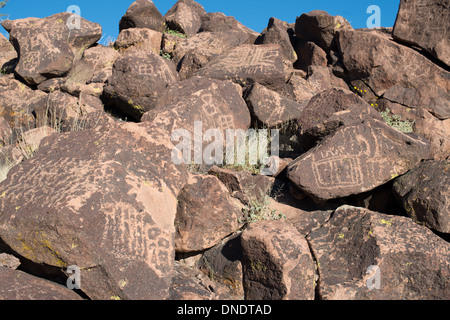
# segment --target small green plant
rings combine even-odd
[[[187,35],[183,33],[173,29],[171,29],[168,27],[167,27],[164,33],[176,36],[180,38],[187,38]]]
[[[402,120],[401,116],[396,115],[391,113],[392,112],[388,109],[384,110],[386,111],[381,112],[381,114],[385,122],[390,126],[397,130],[402,132],[407,133],[413,132],[414,121]]]
[[[171,60],[173,59],[172,55],[169,53],[164,53],[163,50],[160,50],[160,56],[164,58],[164,59]]]
[[[239,221],[246,223],[252,223],[260,221],[275,220],[279,220],[286,219],[286,215],[282,213],[277,212],[277,210],[272,210],[270,207],[270,199],[272,198],[268,192],[264,193],[262,191],[260,199],[250,199],[249,204],[244,207],[244,221]]]

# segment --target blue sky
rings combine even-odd
[[[204,6],[207,12],[222,12],[229,16],[233,16],[238,20],[255,31],[260,32],[266,27],[271,16],[289,22],[295,22],[296,17],[303,13],[318,9],[324,10],[333,15],[341,15],[348,19],[355,28],[366,27],[366,22],[370,15],[365,12],[370,5],[378,5],[381,10],[381,25],[387,27],[394,26],[400,0],[360,0],[356,1],[336,0],[222,0],[198,0]],[[44,17],[67,10],[70,5],[78,5],[81,10],[81,16],[86,19],[101,24],[103,29],[103,41],[109,37],[116,38],[118,34],[118,26],[120,19],[134,0],[9,0],[6,6],[0,10],[0,13],[8,14],[10,19],[16,19],[30,17]],[[163,16],[177,0],[154,0],[155,4]],[[0,27],[2,33],[7,36],[7,32]]]

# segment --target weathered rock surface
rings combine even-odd
[[[235,19],[234,17],[228,16],[220,12],[215,12],[213,13],[207,13],[202,16],[202,22],[200,32],[210,32],[233,31],[238,31],[246,33],[250,37],[248,44],[253,44],[260,34],[256,32],[247,27]]]
[[[450,119],[440,120],[424,109],[420,109],[410,108],[397,103],[393,103],[386,99],[379,99],[377,103],[380,108],[386,110],[388,109],[393,114],[400,117],[402,122],[409,122],[412,126],[414,132],[423,136],[430,142],[431,153],[430,158],[437,160],[444,160],[450,157]]]
[[[125,29],[121,31],[115,43],[114,44],[114,48],[118,50],[121,54],[140,51],[149,52],[153,52],[156,54],[160,54],[161,45],[163,34],[160,32],[156,31],[146,28],[133,28],[129,29]]]
[[[6,145],[11,143],[11,140],[12,130],[10,126],[6,120],[2,117],[0,117],[0,147],[2,147]]]
[[[61,285],[56,284],[50,281],[35,277],[24,272],[3,267],[0,267],[0,281],[2,284],[0,287],[0,300],[82,300],[81,296]]]
[[[298,58],[294,65],[297,68],[308,72],[308,67],[312,65],[321,66],[327,66],[327,56],[325,51],[313,42],[308,41],[304,41],[298,40],[295,46],[295,50],[297,54]]]
[[[167,85],[172,84],[178,81],[178,75],[173,64],[169,61],[152,52],[137,52],[124,55],[115,61],[113,69],[113,74],[104,90],[104,95],[108,103],[118,108],[124,113],[135,120],[140,120],[144,113],[155,107],[155,102],[159,94],[165,89]]]
[[[375,120],[364,123],[343,127],[325,139],[317,146],[298,158],[289,165],[287,175],[290,180],[303,191],[321,200],[328,200],[360,193],[371,190],[385,183],[415,167],[422,160],[427,158],[429,154],[428,142],[411,137],[392,128],[383,122]]]
[[[281,85],[286,82],[286,76],[282,60],[282,53],[279,45],[242,45],[233,49],[226,53],[219,56],[211,61],[208,65],[197,72],[196,75],[218,79],[231,80],[240,84],[245,84],[258,83],[271,86]]]
[[[68,20],[72,18],[72,13],[63,12],[41,19],[35,18],[31,18],[15,20],[6,20],[2,22],[2,26],[10,33],[10,40],[16,50],[20,55],[18,64],[15,70],[24,80],[27,83],[31,85],[37,85],[50,78],[65,76],[72,67],[74,60],[81,57],[85,49],[90,47],[98,41],[102,34],[102,29],[100,25],[81,18],[80,25],[80,29],[69,29],[68,24]]]
[[[146,28],[161,32],[165,31],[165,20],[162,14],[158,10],[152,1],[148,0],[137,0],[131,4],[126,13],[120,21],[119,26],[120,31],[131,28]]]
[[[427,161],[422,163],[417,167],[395,181],[393,189],[400,202],[404,207],[409,216],[416,222],[425,226],[443,233],[450,233],[450,160],[445,161]]]
[[[311,41],[315,43],[325,51],[329,51],[333,45],[334,38],[337,31],[346,30],[353,30],[349,22],[344,18],[340,16],[330,16],[327,12],[319,10],[315,10],[308,13],[303,14],[299,17],[297,17],[295,27],[295,33],[297,37],[302,40]]]
[[[282,52],[284,60],[292,63],[296,61],[298,57],[296,52],[292,44],[294,30],[290,27],[288,23],[272,17],[269,21],[266,31],[263,37],[262,44],[276,44],[280,45]]]
[[[0,253],[0,267],[4,267],[15,270],[20,266],[20,260],[14,256],[6,253]]]
[[[307,237],[314,256],[318,263],[320,278],[318,291],[321,299],[332,300],[402,300],[449,299],[450,245],[427,229],[414,223],[411,219],[404,217],[387,215],[355,207],[344,206],[336,210],[332,218],[321,228],[313,232]]]
[[[306,147],[312,147],[319,141],[337,130],[339,127],[353,125],[372,119],[384,120],[380,114],[366,102],[364,100],[348,90],[333,88],[324,91],[314,96],[304,108],[297,118],[302,131],[301,135],[302,145]]]
[[[52,136],[42,142],[39,152],[31,159],[14,168],[3,183],[0,205],[0,235],[3,241],[20,255],[36,263],[62,268],[71,265],[80,266],[83,292],[93,299],[109,299],[117,297],[124,299],[162,299],[168,297],[174,262],[174,243],[175,229],[174,224],[177,204],[176,196],[187,181],[187,174],[183,166],[174,166],[171,161],[171,146],[168,134],[158,128],[130,123],[94,130]]]
[[[243,216],[242,207],[237,200],[233,200],[229,194],[227,188],[216,177],[210,176],[206,177],[199,175],[193,177],[193,181],[185,186],[180,192],[178,199],[177,213],[175,223],[176,232],[175,241],[175,250],[178,252],[203,251],[212,247],[231,234],[238,230]]]
[[[220,131],[224,140],[224,146],[226,142],[226,129],[235,129],[248,130],[251,120],[250,113],[242,97],[242,92],[239,86],[231,82],[197,77],[193,77],[170,86],[158,99],[156,108],[148,112],[142,117],[142,121],[150,122],[154,125],[164,129],[171,134],[178,130],[183,130],[190,134],[191,141],[196,140],[195,126],[195,122],[201,122],[198,132],[203,134],[210,129],[216,129]]]
[[[175,36],[171,38],[166,38],[163,48],[164,53],[170,54],[173,58],[174,63],[176,64],[181,78],[184,79],[191,77],[195,72],[204,67],[215,57],[224,53],[238,46],[247,42],[249,38],[247,34],[239,31],[221,31],[217,32],[203,32],[195,35],[189,38],[178,38]],[[173,48],[172,47],[171,43],[174,43]]]
[[[0,68],[3,72],[8,71],[11,67],[11,63],[13,59],[14,61],[18,57],[16,52],[14,48],[9,41],[5,37],[2,33],[0,36]]]
[[[196,34],[200,30],[202,23],[201,17],[207,13],[202,6],[198,3],[194,1],[190,0],[178,0],[175,4],[165,15],[166,23],[168,27],[172,30],[176,30],[181,32],[185,34],[190,37]]]
[[[198,263],[198,268],[211,278],[229,288],[232,296],[236,299],[243,299],[244,295],[243,286],[242,252],[240,233],[238,233],[218,244],[204,253]]]
[[[250,89],[248,94],[245,98],[254,119],[268,128],[273,128],[295,119],[298,119],[302,113],[304,106],[295,101],[285,97],[257,83],[255,83]]]
[[[340,31],[337,40],[342,59],[349,76],[350,80],[362,80],[372,89],[377,96],[383,96],[393,102],[400,103],[409,107],[425,109],[441,120],[450,118],[450,99],[449,95],[450,81],[450,73],[441,68],[413,49],[395,43],[387,36],[375,31]]]
[[[307,243],[304,237],[300,235],[294,227],[282,221],[264,221],[253,224],[242,233],[241,240],[243,255],[244,284],[245,298],[251,300],[314,300],[315,276],[315,266]]]
[[[399,10],[393,31],[393,35],[394,39],[411,45],[415,45],[422,48],[434,57],[438,59],[450,67],[450,2],[446,0],[418,1],[419,0],[411,1],[401,0]]]

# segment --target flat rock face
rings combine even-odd
[[[257,83],[252,86],[246,99],[250,110],[254,118],[265,126],[265,127],[272,128],[292,120],[299,118],[303,110],[304,106],[291,99],[285,97]]]
[[[401,0],[399,10],[393,31],[393,37],[397,40],[421,47],[433,56],[441,61],[450,67],[450,2],[447,0],[433,0],[423,1],[415,0],[413,1]]]
[[[376,120],[342,128],[322,141],[319,145],[298,158],[288,166],[288,178],[298,187],[305,192],[319,199],[326,200],[343,197],[371,190],[385,183],[415,167],[421,160],[428,158],[429,150],[427,142],[415,139],[392,128],[383,122]]]
[[[231,16],[227,16],[220,12],[214,12],[202,15],[202,22],[200,32],[204,32],[235,31],[240,31],[248,34],[250,38],[249,43],[254,43],[259,35],[259,33],[252,30],[241,23]]]
[[[363,99],[348,90],[333,88],[324,91],[314,96],[304,108],[298,117],[298,122],[301,128],[301,140],[308,146],[312,146],[321,139],[336,131],[339,127],[353,125],[372,119],[382,120],[381,115]]]
[[[170,86],[157,102],[158,106],[144,115],[141,121],[147,121],[159,127],[165,128],[168,132],[172,133],[176,130],[183,129],[187,130],[194,138],[194,126],[196,121],[202,121],[202,132],[212,129],[219,129],[225,138],[225,129],[248,129],[251,120],[249,111],[242,97],[242,92],[240,87],[232,82],[210,79],[199,77],[194,77]]]
[[[450,245],[426,228],[416,224],[409,218],[397,216],[391,216],[355,207],[344,206],[336,210],[331,220],[318,230],[312,232],[308,237],[311,248],[319,266],[320,279],[318,291],[321,299],[334,300],[396,300],[449,299],[450,273]]]
[[[165,20],[162,14],[158,10],[153,2],[149,0],[137,0],[131,4],[126,13],[120,21],[119,26],[120,31],[131,28],[146,28],[161,32],[165,31]]]
[[[315,266],[307,243],[304,237],[300,235],[294,227],[282,221],[264,221],[253,224],[242,233],[241,240],[243,255],[244,282],[245,298],[251,300],[310,300],[314,299]]]
[[[175,63],[178,67],[179,74],[182,79],[190,78],[195,72],[204,67],[215,57],[224,53],[238,46],[248,42],[249,37],[245,32],[231,30],[233,31],[206,32],[202,32],[191,37],[187,38],[169,39],[165,40],[165,45],[163,48],[164,51],[172,56]],[[174,50],[170,49],[172,43],[174,43]]]
[[[283,54],[283,59],[291,63],[295,62],[298,58],[291,41],[291,36],[293,36],[294,31],[288,24],[288,23],[272,17],[269,21],[266,32],[265,32],[263,37],[262,44],[279,44],[282,50]]]
[[[450,233],[450,160],[444,160],[442,161],[429,161],[421,163],[420,165],[395,181],[393,189],[409,216],[418,223],[443,233]]]
[[[18,64],[15,70],[29,85],[37,85],[50,78],[64,76],[72,67],[74,58],[81,57],[85,49],[90,47],[98,41],[102,34],[102,29],[100,25],[81,18],[80,25],[81,29],[69,29],[67,25],[68,19],[72,18],[72,14],[67,12],[56,14],[42,19],[32,18],[13,20],[6,20],[1,24],[10,34],[10,40],[17,52],[21,52]]]
[[[162,39],[163,33],[146,28],[132,28],[130,29],[126,29],[121,31],[115,43],[114,44],[114,48],[118,50],[121,54],[126,53],[141,51],[153,52],[156,54],[160,53]]]
[[[113,74],[104,90],[105,97],[108,102],[116,106],[127,115],[136,120],[140,120],[144,113],[155,107],[155,102],[159,94],[165,89],[168,84],[172,84],[178,81],[178,75],[172,62],[169,61],[152,52],[137,52],[124,55],[115,61],[113,69]]]
[[[256,82],[265,85],[279,85],[285,83],[285,74],[283,65],[281,48],[277,45],[269,44],[271,45],[242,45],[233,49],[226,53],[212,60],[208,65],[197,72],[195,75],[213,78],[227,80],[232,80],[241,84]]]
[[[188,178],[183,166],[176,166],[172,164],[170,135],[159,129],[129,123],[110,127],[104,130],[76,132],[63,135],[55,135],[43,141],[39,152],[31,159],[13,168],[1,187],[0,212],[0,235],[3,241],[19,254],[33,262],[61,268],[76,264],[81,270],[81,289],[92,299],[109,299],[116,297],[127,299],[163,299],[167,297],[174,261],[174,225],[177,203],[176,196]]]
[[[212,247],[226,237],[238,230],[240,224],[238,219],[242,220],[243,214],[239,203],[231,198],[226,187],[222,184],[218,178],[211,176],[194,176],[193,181],[184,187],[181,191],[178,197],[178,201],[177,214],[175,222],[176,233],[175,246],[177,252],[196,252],[205,250]]]
[[[0,281],[2,284],[0,287],[0,300],[83,300],[79,295],[65,287],[54,283],[50,281],[35,277],[24,272],[0,266]]]
[[[194,35],[198,32],[201,27],[202,22],[201,18],[206,12],[200,4],[193,1],[183,1],[178,1],[165,15],[166,22],[170,29],[179,31],[185,34],[190,37]]]
[[[450,117],[450,100],[449,96],[450,80],[450,73],[441,68],[413,49],[397,44],[387,36],[375,31],[342,31],[338,33],[337,40],[343,63],[349,74],[350,81],[357,80],[362,80],[374,91],[377,96],[383,96],[391,101],[406,105],[412,108],[423,108],[442,120]]]

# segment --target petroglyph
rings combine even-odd
[[[288,175],[290,179],[300,187],[323,199],[330,199],[368,191],[392,179],[392,177],[404,173],[428,155],[428,148],[425,142],[413,139],[407,135],[393,129],[378,120],[373,120],[359,125],[344,127],[325,140],[317,147],[313,149],[303,156],[290,167]]]
[[[237,72],[243,69],[249,73],[254,73],[261,72],[267,68],[274,69],[273,61],[279,56],[279,51],[276,49],[268,49],[264,47],[260,47],[256,46],[250,47],[247,46],[243,47],[239,47],[234,50],[228,54],[222,59],[217,63],[216,68],[222,68],[226,71],[231,72],[235,71]]]

